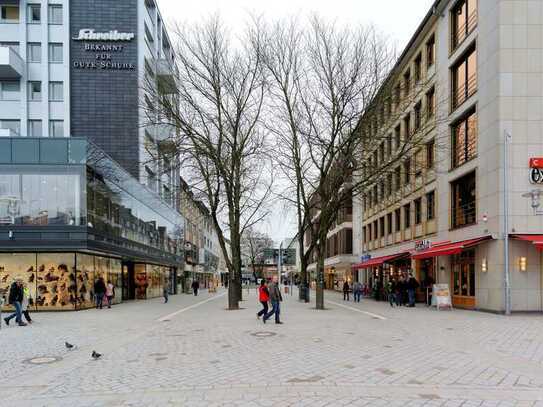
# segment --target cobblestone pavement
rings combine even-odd
[[[284,325],[264,324],[255,318],[256,298],[254,291],[244,300],[241,311],[225,311],[226,296],[221,292],[214,294],[172,296],[166,305],[160,299],[122,304],[110,309],[63,313],[34,313],[35,324],[28,327],[3,327],[0,333],[0,406],[281,406],[482,406],[518,406],[543,407],[543,318],[539,315],[517,315],[510,317],[467,311],[438,312],[425,307],[392,309],[388,304],[365,300],[360,303],[343,302],[338,294],[326,292],[328,310],[316,312],[311,305],[298,303],[295,296],[284,295],[283,314]],[[37,365],[28,362],[35,357],[52,357],[52,363]],[[91,360],[92,349],[104,354],[100,360]],[[76,350],[65,350],[64,341],[76,344]]]

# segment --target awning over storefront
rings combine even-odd
[[[397,254],[372,258],[364,262],[359,263],[352,265],[352,269],[360,269],[379,266],[387,262],[405,257],[406,257],[410,254],[407,252],[403,252]]]
[[[510,236],[515,239],[527,241],[532,243],[538,250],[542,250],[543,252],[543,235],[520,234],[519,234],[515,234]]]
[[[474,246],[486,240],[491,239],[491,235],[478,238],[465,240],[452,243],[448,243],[434,244],[430,248],[423,250],[419,251],[415,251],[410,254],[413,259],[422,259],[441,256],[450,255],[461,253],[465,249]]]

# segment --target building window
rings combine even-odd
[[[453,109],[457,108],[476,92],[477,88],[477,56],[476,50],[474,47],[463,56],[457,64],[452,67],[452,88],[453,86],[452,105]]]
[[[39,43],[28,43],[27,48],[27,62],[41,63],[41,44]]]
[[[411,135],[411,116],[408,112],[407,116],[404,117],[404,130],[405,140],[409,140],[409,139]]]
[[[422,102],[419,101],[414,107],[414,131],[416,131],[420,129],[422,122]]]
[[[452,223],[452,228],[460,227],[477,223],[476,222],[476,180],[475,171],[458,179],[451,183],[452,213],[451,219]]]
[[[28,4],[27,13],[27,22],[30,24],[39,24],[41,21],[41,5],[39,4]]]
[[[426,43],[426,64],[427,68],[431,67],[435,62],[435,36],[433,33]]]
[[[389,173],[388,175],[387,173],[387,180],[386,184],[387,190],[387,195],[389,198],[392,194],[393,175],[394,174]]]
[[[52,63],[62,63],[63,61],[63,47],[62,43],[49,43],[49,62]]]
[[[473,30],[477,25],[477,0],[461,0],[451,9],[451,16],[452,22],[451,26],[452,30],[452,50],[456,49]]]
[[[452,131],[452,147],[453,155],[452,159],[453,169],[476,157],[477,151],[477,116],[475,111],[473,111],[467,116],[454,125]]]
[[[407,187],[410,183],[411,179],[411,160],[412,159],[408,158],[404,161],[403,168],[404,166],[404,182]]]
[[[395,141],[395,147],[397,150],[400,149],[401,141],[401,127],[399,124],[395,129],[394,133]]]
[[[365,244],[367,241],[367,230],[366,226],[363,226],[362,229],[363,243]]]
[[[419,83],[422,77],[422,55],[420,52],[415,59],[414,64],[414,69],[415,83]]]
[[[392,144],[392,135],[389,135],[387,138],[387,153],[390,157],[391,156],[393,151]]]
[[[63,82],[50,82],[49,85],[49,100],[52,101],[63,101],[64,97],[63,92]]]
[[[396,107],[397,109],[401,103],[401,85],[399,84],[397,84],[394,90],[394,95]]]
[[[20,81],[0,81],[0,100],[7,101],[16,101],[20,100]]]
[[[31,101],[41,101],[42,90],[41,86],[41,82],[37,81],[31,81],[29,82],[28,83],[28,100]]]
[[[410,203],[407,204],[403,206],[404,212],[404,223],[405,229],[408,229],[411,225],[410,220],[411,222],[410,215]]]
[[[403,79],[404,77],[404,96],[408,96],[410,91],[411,85],[411,77],[410,70],[407,70],[404,74]]]
[[[426,195],[427,217],[427,220],[433,220],[435,217],[435,191],[432,191],[428,193]]]
[[[15,23],[19,22],[19,7],[14,5],[1,5],[0,8],[0,22],[5,23]]]
[[[374,239],[377,240],[378,238],[378,222],[376,219],[373,224],[373,229]]]
[[[435,140],[433,139],[427,143],[426,146],[426,168],[431,170],[434,166],[435,156],[434,157],[435,151]]]
[[[380,225],[380,237],[384,237],[385,235],[385,216],[381,217],[379,221]]]
[[[64,122],[61,120],[50,120],[49,125],[49,137],[64,137]]]
[[[422,219],[422,202],[421,198],[417,198],[419,199],[414,200],[414,210],[415,224],[417,225],[421,223]]]
[[[424,158],[424,154],[425,154],[424,150],[420,149],[415,154],[415,177],[417,178],[421,176],[422,176],[423,170],[425,166]]]
[[[42,137],[42,121],[40,120],[29,120],[28,123],[28,136],[31,137],[35,137],[37,138]]]
[[[396,232],[400,232],[401,230],[401,209],[399,208],[397,209],[396,209],[394,213],[395,215],[395,230]]]
[[[48,10],[48,20],[49,24],[52,24],[59,25],[63,24],[63,10],[62,5],[58,4],[54,4],[56,5],[49,5]]]
[[[395,178],[395,190],[398,191],[400,190],[401,184],[401,167],[399,166],[397,167],[396,167],[394,172]]]
[[[434,117],[435,113],[435,89],[433,86],[426,94],[426,112],[427,118],[428,120]]]
[[[391,235],[393,231],[392,220],[393,222],[393,217],[392,213],[388,213],[387,216],[387,234]]]
[[[19,136],[20,134],[20,120],[4,119],[6,120],[0,120],[0,135],[10,137],[15,136]]]
[[[383,164],[385,161],[385,144],[383,141],[380,145],[379,151],[380,157],[380,162]]]

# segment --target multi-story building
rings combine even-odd
[[[196,198],[185,181],[181,178],[179,194],[181,212],[185,220],[185,234],[184,238],[185,256],[185,275],[189,281],[195,279],[199,280],[203,287],[207,287],[210,281],[220,278],[219,263],[221,251],[217,234],[213,225],[212,219],[208,209],[205,204]]]
[[[91,305],[94,279],[100,276],[115,283],[118,288],[117,300],[158,296],[169,278],[171,288],[175,287],[175,270],[183,264],[183,217],[179,214],[175,197],[178,178],[168,144],[170,128],[163,125],[151,97],[175,98],[175,68],[169,38],[154,0],[70,0],[16,0],[1,0],[0,7],[0,278],[2,288],[16,277],[23,277],[30,287],[38,308],[81,308]]]
[[[543,219],[532,206],[537,207],[541,184],[541,160],[530,160],[543,155],[542,116],[543,89],[541,85],[543,41],[540,29],[543,25],[542,2],[518,1],[436,0],[401,56],[384,86],[397,91],[392,104],[399,113],[379,121],[374,131],[385,140],[382,154],[376,145],[375,158],[380,161],[394,156],[395,141],[418,133],[423,143],[409,155],[405,156],[390,175],[390,181],[367,189],[364,195],[354,200],[355,252],[361,257],[353,269],[359,270],[360,279],[378,285],[402,271],[412,271],[425,288],[435,281],[449,285],[454,306],[501,312],[506,310],[507,298],[512,298],[512,311],[543,311],[543,263],[541,258]],[[361,120],[362,125],[377,121],[375,116],[370,113]],[[425,292],[421,290],[419,300],[425,298]]]

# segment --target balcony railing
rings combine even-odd
[[[477,25],[477,21],[478,17],[477,11],[475,10],[468,17],[467,21],[456,28],[455,32],[453,34],[453,50],[457,48],[474,29]]]
[[[472,201],[465,204],[453,207],[452,214],[452,228],[457,228],[470,225],[476,223],[476,201]]]
[[[464,103],[468,99],[476,93],[477,89],[477,74],[475,73],[470,76],[466,82],[459,84],[456,90],[453,90],[453,98],[452,96],[453,104],[453,109],[455,109]]]

